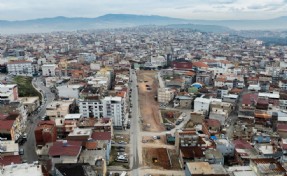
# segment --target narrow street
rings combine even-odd
[[[41,121],[41,117],[43,117],[44,116],[46,112],[46,108],[47,104],[48,104],[54,100],[54,95],[55,94],[51,93],[50,89],[44,86],[43,84],[43,80],[39,77],[38,78],[34,78],[32,83],[36,88],[38,91],[41,90],[43,95],[42,104],[39,112],[33,115],[28,117],[28,119],[31,119],[31,123],[27,124],[27,140],[23,147],[24,149],[24,160],[25,160],[29,163],[31,163],[38,160],[38,158],[35,149],[35,142],[34,129],[35,129],[38,122]]]

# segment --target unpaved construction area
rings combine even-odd
[[[143,148],[144,165],[149,167],[153,169],[172,170],[181,170],[181,168],[179,162],[178,157],[176,154],[175,150],[172,150],[164,148]]]
[[[155,132],[158,131],[163,131],[165,127],[161,124],[159,114],[159,106],[158,102],[154,98],[157,93],[158,85],[158,81],[156,77],[157,75],[157,71],[145,70],[140,70],[137,74],[138,80],[139,100],[139,104],[143,125],[143,130],[146,131],[151,131]]]

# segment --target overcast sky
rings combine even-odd
[[[40,18],[47,17],[63,16],[70,17],[95,17],[111,13],[153,15],[157,15],[190,19],[268,19],[281,16],[287,16],[287,0],[0,0],[0,20],[19,20]]]

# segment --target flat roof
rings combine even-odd
[[[42,170],[41,165],[33,164],[24,163],[22,164],[14,164],[6,166],[4,166],[3,170],[4,172],[2,176],[20,175],[23,176],[32,176],[30,175],[37,176],[43,176],[43,174]]]
[[[104,100],[118,101],[121,101],[123,99],[120,97],[105,97]]]
[[[8,153],[15,152],[13,153],[18,154],[19,150],[19,147],[17,143],[14,142],[16,141],[8,140],[10,141],[6,140],[8,141],[0,141],[0,146],[4,147],[2,148],[0,148],[1,153]]]
[[[200,97],[197,98],[193,101],[197,102],[210,103],[211,101],[211,99],[204,98]]]
[[[71,132],[70,132],[68,136],[91,136],[92,132],[92,129],[80,128],[73,128],[75,129]]]
[[[191,173],[194,174],[214,174],[214,171],[210,164],[207,162],[187,162],[186,165]]]
[[[273,146],[271,145],[266,144],[258,146],[258,149],[264,154],[273,154],[274,153],[273,150]]]
[[[230,94],[222,96],[225,98],[230,98],[237,99],[238,97],[238,95],[234,94]]]
[[[234,176],[257,176],[255,172],[253,171],[235,171],[233,172]]]
[[[58,88],[69,88],[78,89],[84,86],[80,85],[62,85],[57,87]]]
[[[66,120],[73,119],[80,119],[82,115],[80,114],[69,114],[65,115],[64,119]]]
[[[265,97],[279,99],[280,97],[279,93],[259,93],[258,96],[261,97]]]

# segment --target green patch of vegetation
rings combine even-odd
[[[25,97],[38,96],[41,100],[42,98],[42,96],[40,92],[39,92],[33,87],[32,82],[32,78],[30,77],[20,76],[16,76],[15,78],[14,76],[13,82],[18,85],[18,91],[19,97]]]

